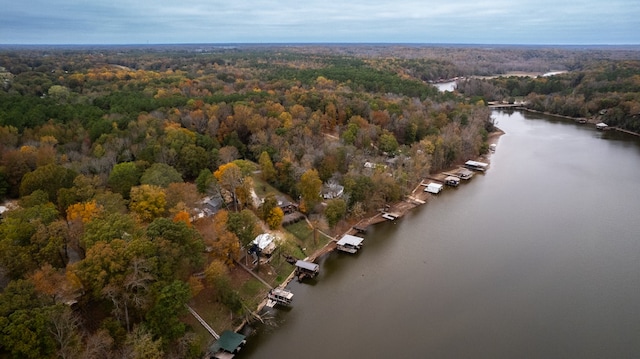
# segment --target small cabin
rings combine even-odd
[[[286,306],[290,305],[292,303],[293,293],[285,289],[281,288],[275,288],[270,290],[267,297],[268,301],[267,306],[272,307],[276,305],[276,304]]]
[[[596,127],[596,129],[600,130],[604,130],[608,129],[608,125],[606,123],[600,122],[595,125]]]
[[[447,176],[444,180],[445,185],[456,187],[460,184],[460,178],[455,176]]]
[[[484,172],[488,168],[489,164],[487,163],[470,160],[464,163],[465,167],[471,170],[475,171]]]
[[[319,273],[319,265],[315,263],[302,260],[297,260],[295,264],[296,267],[295,274],[298,278],[298,280],[302,280],[305,277],[315,278]]]
[[[438,183],[430,182],[426,187],[424,190],[424,192],[432,193],[433,194],[437,194],[443,189],[443,185]]]
[[[337,249],[345,252],[352,253],[356,253],[362,246],[364,239],[360,237],[346,234],[336,243]]]

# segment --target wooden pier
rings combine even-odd
[[[305,259],[305,261],[314,262],[319,258],[331,252],[336,249],[336,242],[338,242],[334,239],[329,242],[329,243],[319,250],[315,252],[310,256]]]

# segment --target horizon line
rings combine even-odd
[[[534,43],[489,43],[455,42],[347,42],[284,42],[277,41],[273,42],[200,42],[148,43],[0,43],[0,47],[71,47],[92,46],[96,47],[105,46],[121,46],[125,47],[138,46],[142,47],[155,46],[232,46],[238,45],[251,46],[295,45],[365,45],[376,45],[380,46],[397,45],[420,46],[511,46],[554,47],[639,47],[640,43]]]

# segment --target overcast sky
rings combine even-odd
[[[14,0],[0,0],[0,44],[156,44],[179,43],[308,43],[326,42],[510,44],[640,44],[640,0],[634,0],[392,0],[257,0],[253,1],[235,0]]]

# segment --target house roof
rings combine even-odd
[[[359,237],[347,234],[345,234],[337,243],[337,245],[346,245],[348,244],[353,246],[357,246],[361,244],[363,242],[364,238]]]
[[[236,351],[244,342],[246,337],[244,335],[227,330],[221,333],[220,338],[210,347],[210,351],[214,353],[221,349],[228,352],[232,353]]]
[[[262,250],[266,248],[275,241],[276,238],[274,234],[268,233],[264,233],[259,235],[254,239],[252,243],[256,245]]]
[[[475,167],[479,167],[483,168],[488,166],[488,163],[481,162],[470,160],[466,162],[465,161],[465,165],[467,165]]]

